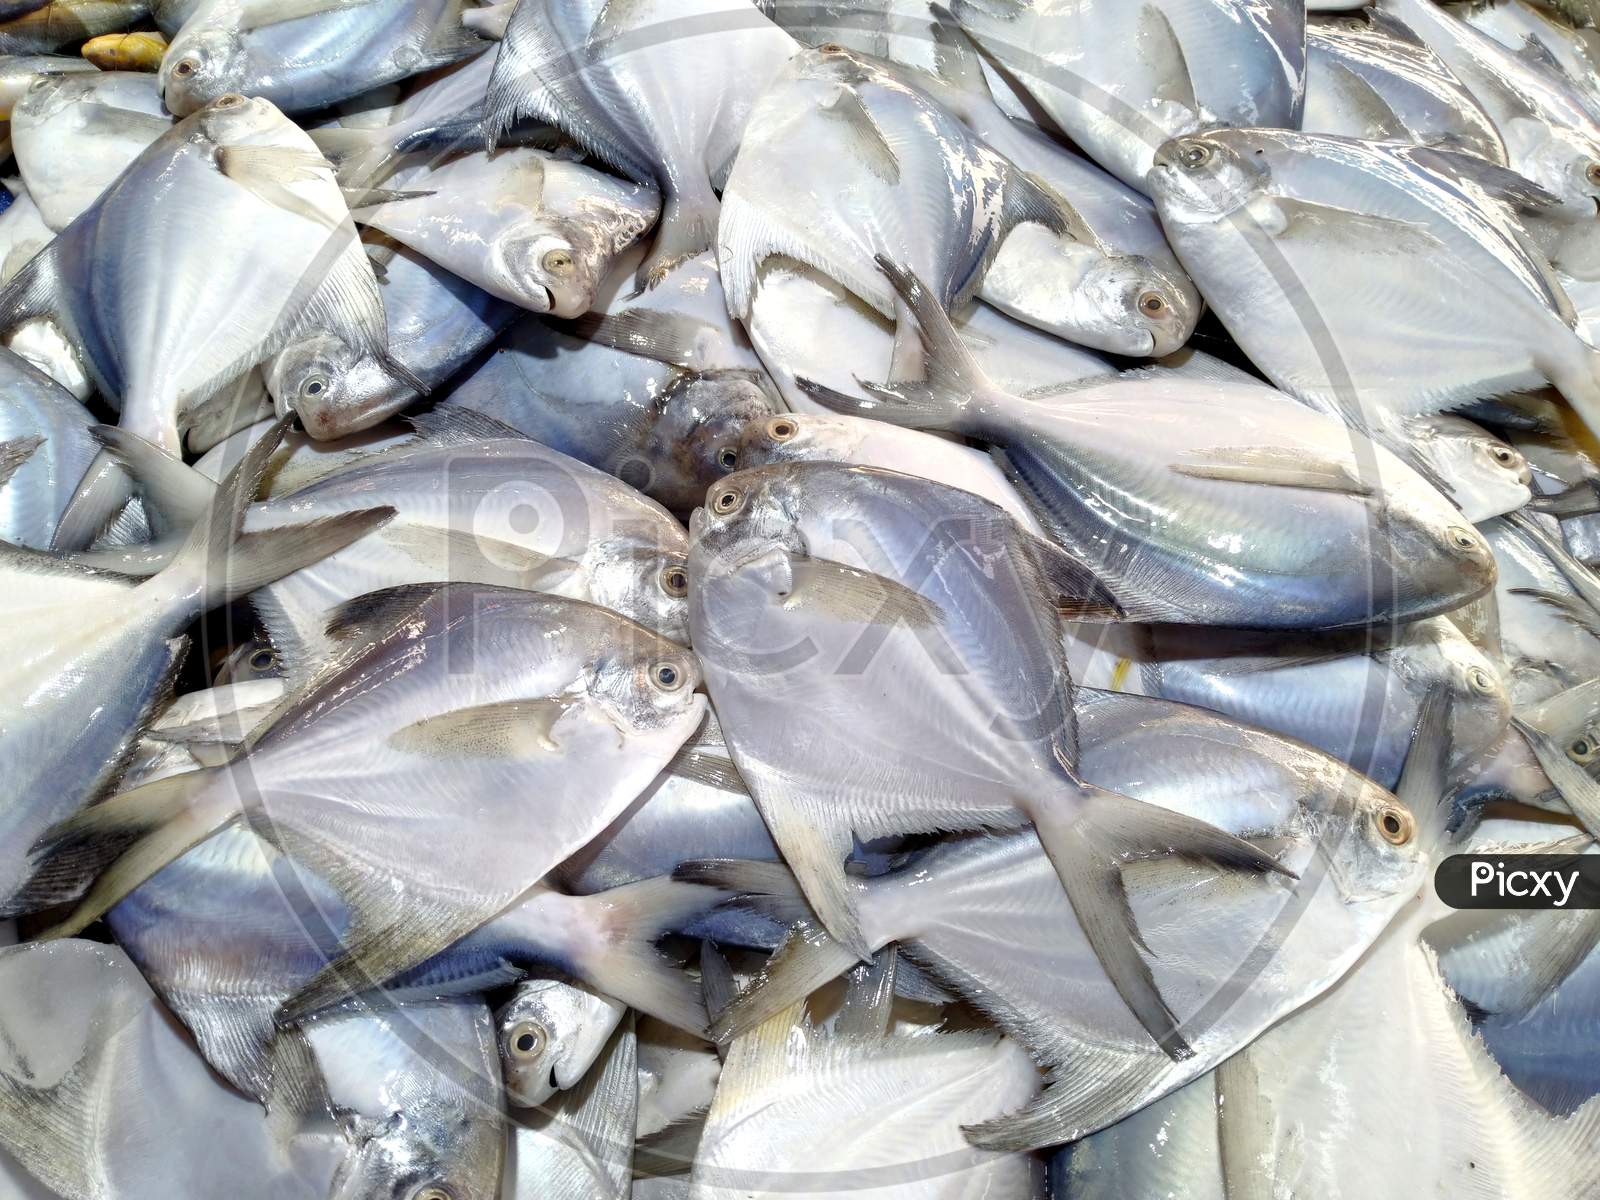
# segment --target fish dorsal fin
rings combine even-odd
[[[704,367],[704,346],[724,341],[724,334],[710,323],[679,313],[635,307],[616,314],[588,313],[560,326],[582,340],[692,371]]]
[[[378,640],[429,600],[445,585],[434,583],[397,586],[363,594],[338,605],[329,613],[324,630],[326,636],[333,640],[352,643]]]
[[[1199,108],[1193,84],[1193,77],[1180,40],[1166,12],[1156,4],[1146,3],[1141,10],[1138,20],[1139,27],[1138,40],[1153,74],[1167,82],[1153,97],[1197,112]]]
[[[44,442],[45,438],[36,434],[0,442],[0,487],[4,487],[9,480]]]

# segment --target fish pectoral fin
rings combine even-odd
[[[396,750],[428,757],[522,759],[557,752],[561,748],[554,736],[554,728],[575,703],[575,699],[563,695],[496,702],[464,708],[420,720],[393,732],[386,742]]]
[[[317,152],[281,146],[222,146],[216,150],[216,163],[221,174],[249,191],[265,203],[330,228],[336,226],[345,214],[325,211],[289,188],[291,184],[316,180],[324,174],[332,177],[332,166]]]
[[[1245,446],[1241,447],[1217,447],[1190,452],[1182,462],[1172,464],[1170,469],[1177,474],[1198,478],[1337,492],[1361,496],[1373,495],[1374,485],[1361,479],[1352,463],[1319,455],[1307,449],[1269,446]]]
[[[1527,211],[1536,211],[1559,206],[1562,202],[1560,198],[1518,172],[1488,161],[1473,154],[1439,145],[1427,146],[1394,146],[1390,152],[1433,172],[1487,193],[1492,198],[1513,207]]]
[[[663,772],[685,780],[733,794],[748,795],[748,789],[731,758],[715,754],[692,742],[687,742],[667,765]]]
[[[1161,995],[1146,957],[1150,953],[1139,932],[1125,890],[1122,868],[1130,862],[1171,853],[1232,869],[1295,876],[1250,842],[1192,817],[1078,783],[1075,798],[1052,798],[1029,807],[1042,846],[1050,857],[1086,937],[1109,978],[1132,1013],[1173,1061],[1189,1059],[1195,1052],[1179,1030],[1180,1022]]]
[[[1273,1115],[1262,1093],[1251,1050],[1247,1046],[1223,1061],[1214,1072],[1213,1084],[1217,1129],[1217,1142],[1225,1196],[1232,1200],[1271,1200],[1274,1194],[1272,1165],[1276,1144]]]
[[[377,0],[278,0],[274,4],[255,6],[248,16],[240,16],[237,31],[242,34],[288,22],[369,5]]]
[[[387,204],[427,198],[437,194],[430,190],[403,190],[341,186],[340,190],[348,208],[353,211]]]
[[[1409,131],[1398,115],[1376,90],[1357,72],[1336,59],[1330,58],[1326,65],[1332,76],[1332,81],[1348,104],[1356,111],[1366,128],[1365,136],[1373,138],[1409,139]]]
[[[1354,241],[1381,251],[1415,257],[1437,254],[1444,250],[1444,244],[1422,224],[1363,213],[1353,210],[1272,194],[1259,194],[1237,211],[1233,221],[1246,233],[1261,232],[1276,239],[1323,243],[1330,246],[1347,247]]]
[[[517,544],[470,531],[438,526],[403,524],[384,530],[383,541],[427,568],[443,568],[451,582],[484,584],[528,590],[551,590],[562,581],[576,578],[582,567],[577,561],[559,556],[545,555]]]
[[[331,611],[324,628],[325,636],[336,641],[376,641],[434,596],[445,585],[434,583],[395,586],[363,594],[341,604]]]
[[[840,86],[832,99],[820,105],[819,110],[821,114],[832,119],[841,133],[845,148],[878,179],[889,186],[898,186],[901,179],[900,163],[891,144],[855,89],[849,86]]]
[[[782,603],[785,610],[820,613],[848,622],[891,626],[902,624],[914,629],[932,627],[941,624],[945,616],[938,604],[903,584],[868,571],[843,565],[830,560],[793,556],[791,560],[792,583]]]
[[[62,293],[56,256],[62,243],[59,237],[45,245],[22,265],[0,289],[0,332],[9,332],[33,318],[51,315],[56,309]]]
[[[45,440],[43,436],[33,435],[0,442],[0,487],[4,486],[21,466],[25,463]]]
[[[722,340],[722,334],[707,322],[679,313],[635,307],[617,314],[587,313],[560,326],[582,340],[689,370],[700,370],[705,364],[702,346]]]

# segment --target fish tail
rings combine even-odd
[[[90,428],[89,432],[134,481],[144,502],[147,513],[168,527],[187,529],[203,517],[217,492],[217,484],[195,469],[153,443],[127,430],[114,426],[98,425]]]
[[[660,282],[673,267],[711,248],[718,225],[719,205],[715,196],[708,191],[704,198],[689,198],[675,191],[665,197],[661,218],[649,255],[639,268],[635,286],[642,292]]]
[[[158,871],[231,821],[239,812],[232,789],[217,786],[224,766],[165,777],[112,797],[79,813],[49,830],[32,849],[34,872],[20,897],[12,902],[20,912],[36,906],[29,899],[53,893],[58,897],[83,895],[73,912],[39,936],[45,938],[74,937]],[[81,888],[92,878],[94,882],[85,893]]]
[[[281,419],[253,444],[221,484],[170,565],[145,586],[161,585],[181,596],[199,595],[201,610],[232,601],[342,549],[392,517],[393,509],[385,507],[356,511],[252,533],[242,533],[243,520],[271,458],[288,428],[289,418]]]
[[[1195,1053],[1180,1030],[1180,1021],[1160,992],[1124,886],[1122,869],[1129,861],[1172,853],[1243,871],[1291,874],[1261,849],[1234,835],[1195,818],[1076,781],[1071,795],[1052,796],[1029,808],[1038,838],[1052,862],[1086,938],[1128,1008],[1172,1061],[1188,1060]]]
[[[662,876],[576,899],[577,903],[594,910],[602,934],[596,944],[577,953],[570,965],[573,973],[596,990],[674,1026],[704,1037],[707,1025],[705,1002],[698,982],[655,949],[654,941],[665,933],[680,928],[725,898],[720,893]]]
[[[1544,365],[1546,374],[1550,381],[1568,402],[1592,436],[1600,437],[1600,352],[1581,338],[1573,336],[1573,352]]]
[[[818,925],[793,875],[782,863],[739,860],[703,860],[680,864],[673,877],[737,894],[739,902],[793,927],[754,983],[717,1012],[711,1032],[719,1045],[749,1032],[855,966],[860,961],[854,952],[831,937]]]

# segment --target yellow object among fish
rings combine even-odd
[[[135,32],[108,34],[91,39],[82,46],[81,53],[84,58],[103,70],[156,72],[167,49],[167,41],[158,31]]]

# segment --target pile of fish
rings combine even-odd
[[[73,1200],[642,1200],[864,1195],[905,1200],[1600,1198],[1600,910],[1449,908],[1433,880],[1450,855],[1600,855],[1600,3],[1565,0],[9,0],[0,3],[0,115],[6,120],[0,266],[0,1196]]]

